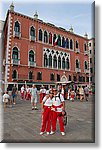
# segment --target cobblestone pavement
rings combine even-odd
[[[43,135],[39,135],[40,131],[41,123],[41,110],[39,102],[38,105],[39,110],[31,110],[31,106],[30,101],[20,100],[18,97],[17,104],[15,105],[11,108],[7,107],[3,114],[3,128],[4,126],[3,134],[3,138],[2,142],[8,142],[6,143],[13,142],[24,142],[22,143],[29,142],[66,142],[70,143],[75,142],[92,142],[90,143],[94,142],[95,138],[94,133],[94,97],[92,96],[90,96],[88,102],[84,101],[85,102],[75,101],[73,102],[66,100],[66,109],[68,116],[68,125],[65,127],[66,135],[64,136],[61,135],[59,129],[58,122],[57,125],[57,129],[55,134],[53,135],[46,135],[46,133]]]

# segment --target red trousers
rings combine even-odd
[[[42,118],[42,125],[41,132],[44,132],[46,129],[46,132],[50,132],[51,124],[51,106],[49,109],[46,105],[44,108],[44,112]]]
[[[24,92],[21,93],[21,98],[24,99]]]
[[[60,132],[64,132],[64,127],[63,116],[59,116],[60,114],[60,112],[58,112],[52,111],[52,131],[55,132],[56,130],[56,125],[57,119],[58,117],[60,128]]]

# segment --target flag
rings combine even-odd
[[[57,36],[54,42],[54,46],[58,45],[57,44],[58,38]]]

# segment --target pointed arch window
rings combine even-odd
[[[38,72],[37,75],[37,80],[42,80],[42,72]]]
[[[84,47],[84,51],[86,51],[87,50],[87,46],[85,42]]]
[[[56,38],[56,34],[54,34],[53,39],[53,45],[54,43]]]
[[[74,40],[70,39],[70,49],[73,49],[73,41]]]
[[[44,31],[44,42],[47,43],[48,43],[48,36],[47,31]]]
[[[63,56],[62,61],[62,69],[65,69],[65,58]]]
[[[61,38],[59,34],[58,37],[58,46],[61,46]]]
[[[40,28],[39,33],[39,41],[42,41],[42,30]]]
[[[69,71],[70,66],[69,62],[69,58],[67,58],[66,61],[66,69],[68,69]]]
[[[20,24],[17,20],[14,25],[14,33],[15,37],[20,37],[21,33],[20,35]]]
[[[35,28],[32,26],[30,29],[30,35],[31,41],[35,41]]]
[[[61,57],[59,55],[58,60],[58,69],[61,69]]]
[[[20,32],[20,25],[18,21],[15,22],[14,31],[16,32]]]
[[[69,39],[67,37],[66,42],[66,48],[70,49],[69,48]]]
[[[56,55],[54,55],[53,60],[53,67],[56,68],[57,68],[57,59]]]
[[[80,69],[78,68],[80,68],[80,64],[78,58],[76,61],[76,68]]]
[[[13,79],[17,79],[17,71],[15,70],[13,70],[12,77]]]
[[[84,63],[84,69],[87,70],[88,70],[88,62],[86,60]]]
[[[78,49],[79,48],[79,44],[77,40],[76,42],[76,48]]]
[[[13,64],[18,65],[20,61],[19,56],[19,51],[17,47],[14,47],[12,52],[12,56]]]
[[[29,53],[29,60],[30,62],[34,62],[34,52],[31,50]]]
[[[52,67],[52,55],[50,53],[49,58],[49,67]]]
[[[31,70],[29,73],[29,80],[32,80],[33,78],[33,72]]]
[[[52,35],[53,34],[49,33],[49,44],[52,44]]]
[[[48,65],[48,60],[46,52],[44,55],[44,67],[47,67]]]
[[[66,38],[62,37],[62,47],[65,48],[65,39]]]

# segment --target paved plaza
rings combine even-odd
[[[94,97],[91,95],[88,102],[84,101],[85,102],[75,101],[73,102],[66,100],[66,109],[68,117],[68,124],[65,128],[66,134],[67,135],[63,136],[60,134],[58,123],[57,126],[57,130],[55,134],[53,135],[46,135],[46,132],[44,135],[40,135],[41,119],[41,107],[39,103],[38,104],[38,109],[40,110],[31,110],[31,106],[30,101],[20,100],[20,98],[18,96],[17,102],[18,103],[11,108],[7,107],[5,111],[4,110],[3,121],[3,125],[4,129],[3,136],[3,141],[1,142],[8,142],[6,143],[13,142],[38,142],[66,142],[70,143],[75,142],[94,142],[95,139],[94,134]]]

